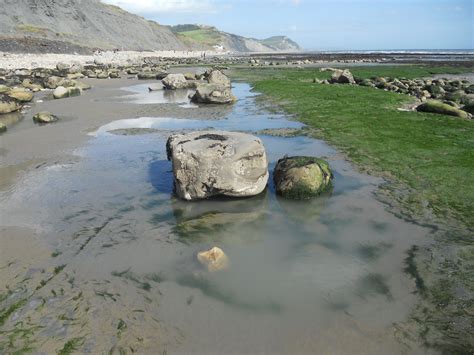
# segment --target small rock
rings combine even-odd
[[[69,70],[70,66],[67,64],[63,63],[59,62],[61,63],[57,63],[56,68],[57,70],[61,71],[65,71]]]
[[[54,122],[58,120],[58,118],[49,112],[45,111],[38,113],[37,114],[33,116],[33,121],[37,123],[49,123]]]
[[[223,250],[217,247],[213,247],[213,248],[207,251],[202,251],[197,254],[197,258],[200,263],[206,267],[209,272],[213,272],[221,270],[228,268],[229,262],[227,255],[223,251]]]
[[[53,95],[54,98],[57,99],[65,98],[75,96],[79,96],[81,93],[81,88],[71,87],[66,88],[62,86],[59,86],[54,90]]]

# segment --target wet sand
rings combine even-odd
[[[425,349],[414,343],[410,349],[399,340],[394,323],[402,324],[416,303],[413,281],[403,272],[405,253],[413,244],[424,243],[431,230],[405,222],[390,213],[372,195],[382,180],[359,173],[333,149],[322,142],[305,137],[282,137],[262,136],[272,167],[283,154],[314,154],[326,157],[337,174],[333,195],[304,204],[296,204],[276,198],[272,184],[264,194],[252,199],[229,201],[206,201],[195,205],[173,199],[170,166],[165,159],[164,143],[170,130],[197,129],[212,126],[260,130],[275,126],[292,126],[295,122],[283,122],[281,114],[270,113],[259,107],[244,83],[236,87],[240,102],[234,107],[182,107],[180,103],[138,103],[129,87],[149,82],[121,79],[117,80],[88,80],[94,87],[79,97],[48,101],[46,92],[34,97],[45,101],[33,105],[20,122],[11,126],[1,138],[1,245],[0,274],[2,302],[10,307],[19,304],[2,328],[18,349],[27,345],[46,353],[58,351],[70,340],[82,352],[121,352],[190,354],[265,353],[398,354],[402,352],[427,353]],[[232,263],[228,273],[212,275],[204,274],[195,261],[195,253],[215,244],[221,245],[228,254]],[[46,109],[61,118],[57,124],[36,126],[31,119],[33,114]],[[185,226],[217,212],[212,228],[190,232]],[[114,135],[116,129],[135,132],[131,135]]]

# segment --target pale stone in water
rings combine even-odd
[[[229,262],[227,255],[225,254],[223,250],[217,247],[213,247],[213,248],[207,251],[198,252],[197,257],[198,261],[207,268],[209,272],[213,272],[221,270],[228,268]]]

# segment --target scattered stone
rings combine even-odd
[[[274,180],[277,194],[286,198],[297,199],[307,199],[319,195],[330,187],[333,176],[328,163],[321,159],[313,157],[295,156],[297,157],[285,157],[279,160],[274,171]]]
[[[37,113],[33,117],[33,121],[37,123],[49,123],[54,122],[58,120],[58,118],[49,112],[45,111]]]
[[[5,94],[0,94],[0,114],[4,114],[12,112],[19,110],[21,106],[17,100]]]
[[[169,90],[184,89],[188,88],[189,86],[188,82],[183,74],[169,74],[162,80],[163,86],[164,84],[165,89]]]
[[[265,189],[268,179],[268,164],[265,149],[260,139],[252,135],[238,132],[212,131],[200,131],[186,134],[171,135],[167,142],[167,150],[168,160],[172,161],[176,192],[179,197],[186,200],[195,200],[218,196],[243,197],[257,195]]]
[[[474,115],[474,103],[470,103],[465,105],[462,107],[462,110],[471,114]]]
[[[137,78],[141,80],[153,80],[157,79],[157,74],[152,72],[140,72],[139,74],[138,72]]]
[[[105,79],[109,78],[109,74],[108,71],[101,71],[97,73],[96,76],[97,79]]]
[[[228,268],[229,263],[227,255],[223,251],[223,250],[217,247],[213,247],[213,248],[207,251],[202,251],[197,254],[197,258],[200,263],[206,267],[209,272],[213,272],[221,270]]]
[[[58,99],[81,95],[81,88],[71,87],[66,88],[62,86],[60,86],[55,89],[53,93],[53,98]]]
[[[430,100],[418,106],[416,110],[420,112],[424,112],[440,114],[459,117],[466,119],[472,118],[471,114],[467,112],[454,107],[442,102],[434,100]]]
[[[20,88],[13,88],[15,89],[11,89],[7,94],[8,96],[17,100],[21,102],[30,102],[33,98],[34,97],[33,93],[30,92]]]
[[[112,71],[109,73],[109,77],[113,79],[117,79],[120,78],[120,73],[117,71]]]
[[[352,74],[349,70],[345,69],[346,70],[335,70],[332,75],[330,82],[332,83],[347,84],[354,84],[356,83]]]
[[[62,63],[61,62],[56,64],[56,69],[60,71],[68,71],[70,67],[68,64]]]
[[[34,92],[37,92],[43,89],[43,86],[39,84],[31,82],[31,80],[29,79],[24,79],[22,83],[22,86],[25,88],[29,89]]]

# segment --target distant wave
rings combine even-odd
[[[391,50],[319,50],[309,51],[310,53],[333,54],[349,53],[366,54],[404,54],[425,55],[429,54],[448,55],[474,55],[474,49],[455,49],[451,50],[439,49],[428,50],[424,49],[423,50],[417,49],[406,49],[400,50],[395,49]]]

